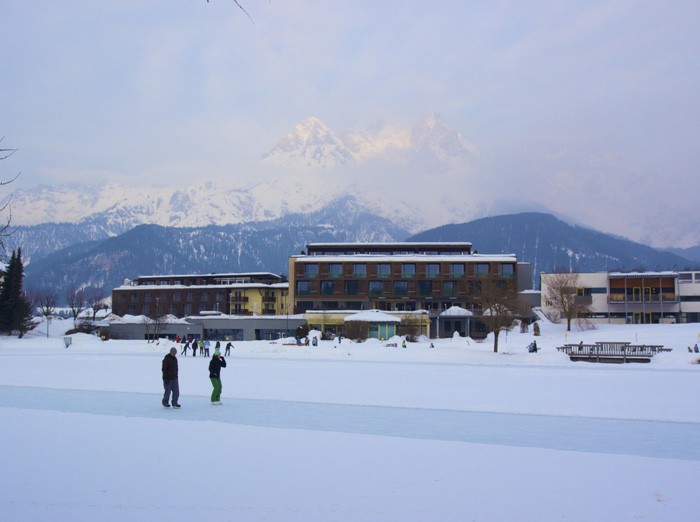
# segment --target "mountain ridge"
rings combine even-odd
[[[533,287],[538,288],[540,273],[560,270],[589,271],[680,270],[700,266],[699,263],[628,240],[576,225],[570,225],[550,214],[540,213],[525,213],[479,219],[471,222],[441,226],[413,235],[386,219],[369,213],[353,197],[349,196],[311,214],[291,214],[275,220],[221,226],[217,225],[196,228],[166,227],[150,224],[140,225],[118,235],[86,240],[71,244],[68,238],[80,226],[61,224],[52,229],[43,224],[42,237],[51,239],[53,248],[39,249],[38,240],[32,244],[30,231],[24,231],[28,262],[25,268],[27,288],[38,288],[46,284],[56,289],[61,300],[69,289],[97,288],[107,293],[127,279],[153,274],[267,271],[286,274],[289,256],[304,250],[309,242],[469,241],[475,251],[488,254],[515,253],[520,261],[531,263],[533,270]]]

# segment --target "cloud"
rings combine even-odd
[[[600,221],[605,208],[620,208],[636,222],[645,220],[637,202],[649,200],[639,178],[660,179],[673,187],[696,184],[700,77],[695,54],[700,3],[675,1],[672,8],[659,2],[603,1],[560,3],[485,2],[359,1],[344,3],[309,0],[245,3],[253,23],[231,2],[68,0],[59,5],[16,2],[4,6],[0,26],[0,44],[4,52],[0,134],[20,150],[14,162],[23,173],[22,184],[79,179],[85,175],[167,183],[192,176],[243,183],[273,175],[256,161],[298,122],[315,115],[337,129],[363,128],[378,122],[406,127],[434,110],[481,151],[480,165],[469,173],[487,197],[552,197],[556,201],[572,201],[579,221]],[[691,206],[696,190],[681,190],[673,208]],[[637,227],[623,224],[618,234]]]

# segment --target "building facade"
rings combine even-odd
[[[687,322],[700,322],[700,272],[651,271],[649,272],[608,272],[578,273],[578,284],[575,290],[576,296],[589,310],[584,319],[594,322],[641,324]],[[547,314],[557,314],[547,299],[547,294],[556,274],[541,273],[542,307]]]
[[[165,275],[141,276],[132,281],[128,280],[121,286],[112,290],[112,310],[117,315],[141,315],[152,317],[171,315],[181,318],[209,311],[233,315],[282,315],[291,313],[288,298],[288,284],[282,276],[265,272],[253,272],[249,273],[232,273],[197,275]]]
[[[294,313],[304,313],[308,311],[360,310],[407,311],[426,310],[433,321],[443,311],[453,306],[459,306],[468,310],[475,310],[474,294],[482,278],[495,277],[518,285],[518,263],[515,255],[489,255],[473,254],[471,243],[405,243],[328,243],[307,245],[307,252],[289,258],[289,291]],[[473,327],[479,329],[479,321],[473,321]]]

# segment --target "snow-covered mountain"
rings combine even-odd
[[[308,213],[315,212],[350,194],[367,210],[413,232],[433,226],[474,217],[476,210],[465,195],[453,190],[448,190],[448,197],[425,189],[425,184],[438,184],[446,174],[449,161],[461,158],[476,158],[479,152],[458,132],[451,130],[438,115],[432,114],[412,128],[382,126],[336,133],[317,118],[310,118],[298,125],[263,158],[263,162],[276,166],[276,174],[261,182],[244,187],[229,187],[221,183],[205,182],[182,187],[172,186],[126,186],[113,181],[96,185],[48,186],[14,191],[12,202],[13,224],[28,226],[50,223],[75,223],[107,229],[111,235],[119,234],[141,224],[151,224],[173,227],[196,227],[233,224],[276,219],[290,213]],[[458,176],[468,175],[468,169],[461,164]],[[444,179],[445,183],[464,183],[463,179]]]
[[[277,144],[271,151],[262,156],[261,160],[281,166],[297,166],[330,168],[339,165],[346,165],[354,162],[354,157],[351,151],[344,145],[343,140],[318,118],[312,117],[300,123],[281,140]]]
[[[431,162],[447,162],[456,158],[475,157],[479,155],[478,149],[458,132],[448,128],[442,117],[436,113],[432,113],[412,128],[405,128],[378,125],[365,129],[356,129],[337,134],[318,118],[312,117],[300,123],[271,150],[262,157],[263,161],[280,166],[315,167],[327,169],[343,165],[360,164],[374,159],[413,160],[420,156],[424,158],[430,157]]]

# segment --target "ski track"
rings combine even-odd
[[[222,406],[210,406],[208,397],[186,397],[180,410],[162,408],[160,395],[139,393],[40,388],[0,385],[0,407],[195,422],[207,421],[260,427],[338,432],[358,434],[524,447],[700,461],[700,423],[648,421],[543,415],[496,413],[414,408],[298,402],[276,400],[226,399]]]

